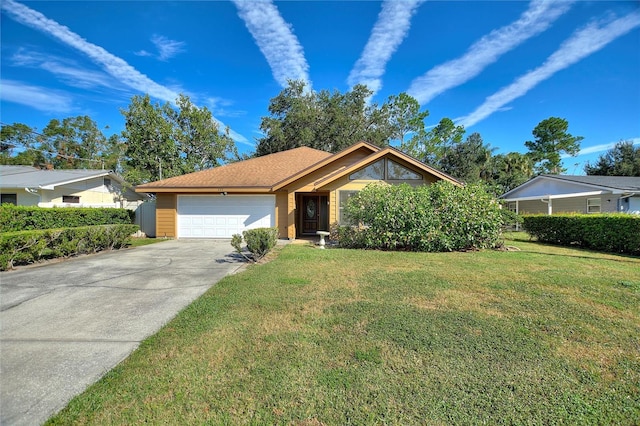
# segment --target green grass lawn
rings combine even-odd
[[[321,251],[306,245],[287,245],[268,263],[250,266],[245,272],[225,278],[186,309],[156,335],[142,343],[139,349],[51,420],[50,424],[292,424],[296,425],[395,424],[638,424],[640,420],[640,259],[537,244],[515,234],[506,243],[522,250],[429,254],[331,249]]]

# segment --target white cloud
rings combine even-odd
[[[469,127],[488,117],[508,103],[522,96],[541,82],[549,78],[557,72],[566,68],[599,50],[617,38],[640,26],[640,12],[633,12],[601,27],[598,23],[592,23],[577,31],[567,40],[540,66],[515,80],[512,84],[503,88],[487,98],[483,104],[470,114],[462,119],[460,124]]]
[[[146,57],[152,57],[153,55],[153,54],[145,50],[141,50],[133,53],[137,56]]]
[[[584,148],[580,150],[576,157],[593,154],[595,153],[604,152],[610,150],[615,147],[615,146],[619,141],[614,142],[609,143],[596,145]],[[635,137],[637,138],[623,139],[626,141],[631,141],[635,145],[640,145],[640,137]],[[566,158],[573,157],[567,154],[563,154],[561,158]]]
[[[185,42],[183,42],[172,40],[158,34],[152,36],[151,40],[158,50],[159,54],[158,59],[162,61],[165,61],[171,58],[184,51]]]
[[[460,57],[437,66],[433,68],[423,75],[413,80],[407,93],[417,99],[420,104],[426,104],[440,94],[451,88],[461,85],[481,73],[484,68],[498,60],[500,56],[516,47],[528,39],[546,30],[556,19],[569,10],[572,1],[547,1],[535,0],[530,3],[528,8],[517,21],[491,32],[477,41]]]
[[[21,49],[10,58],[14,65],[43,69],[55,75],[70,86],[81,88],[94,88],[97,86],[101,86],[113,89],[117,88],[118,84],[107,75],[101,72],[88,70],[84,69],[76,63],[67,59],[58,57],[53,55],[42,54],[34,52],[29,52],[24,49]]]
[[[103,48],[87,41],[66,27],[61,25],[38,12],[12,0],[3,0],[2,9],[18,22],[43,32],[55,38],[61,42],[83,53],[96,63],[103,67],[106,72],[128,86],[159,99],[172,102],[178,97],[177,93],[155,82],[137,70],[120,58],[110,53]]]
[[[263,55],[266,59],[271,69],[275,80],[283,87],[287,87],[287,80],[302,80],[310,84],[308,72],[308,65],[304,56],[303,49],[293,32],[290,25],[284,21],[277,8],[270,0],[262,1],[250,1],[234,0],[239,15],[252,35]]]
[[[352,87],[358,84],[364,84],[376,94],[382,87],[381,78],[385,71],[386,64],[397,49],[406,36],[410,28],[411,20],[417,9],[425,0],[410,0],[402,1],[386,0],[383,4],[368,41],[360,57],[349,74],[347,82]]]
[[[3,100],[28,106],[46,113],[69,113],[74,109],[71,97],[61,92],[42,87],[29,85],[16,81],[3,79],[0,84],[2,88],[0,95]]]
[[[50,19],[38,12],[12,0],[3,0],[0,7],[14,20],[49,35],[62,43],[75,49],[89,57],[92,61],[102,67],[104,71],[121,83],[142,93],[147,93],[154,98],[173,103],[178,97],[178,92],[165,86],[159,84],[137,70],[122,59],[110,53],[103,48],[87,41],[66,27]],[[231,130],[231,137],[240,142],[247,142],[246,138]]]

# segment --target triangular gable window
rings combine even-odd
[[[396,162],[389,159],[386,160],[382,159],[368,166],[353,173],[349,176],[349,180],[423,180],[423,176],[403,166]]]
[[[387,179],[392,180],[422,180],[422,176],[415,172],[391,160],[387,160]]]
[[[373,163],[366,167],[355,172],[349,176],[349,180],[384,180],[384,160],[380,160],[374,163]]]

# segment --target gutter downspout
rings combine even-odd
[[[540,199],[540,201],[547,204],[548,205],[547,212],[548,215],[552,215],[553,211],[552,202],[552,200],[550,196],[548,196],[547,200],[543,199]]]

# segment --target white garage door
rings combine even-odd
[[[179,195],[178,200],[178,238],[231,238],[233,234],[240,233],[245,230],[254,228],[275,226],[275,196],[271,195],[247,196],[240,195],[224,196],[220,195],[210,196],[188,195]]]

